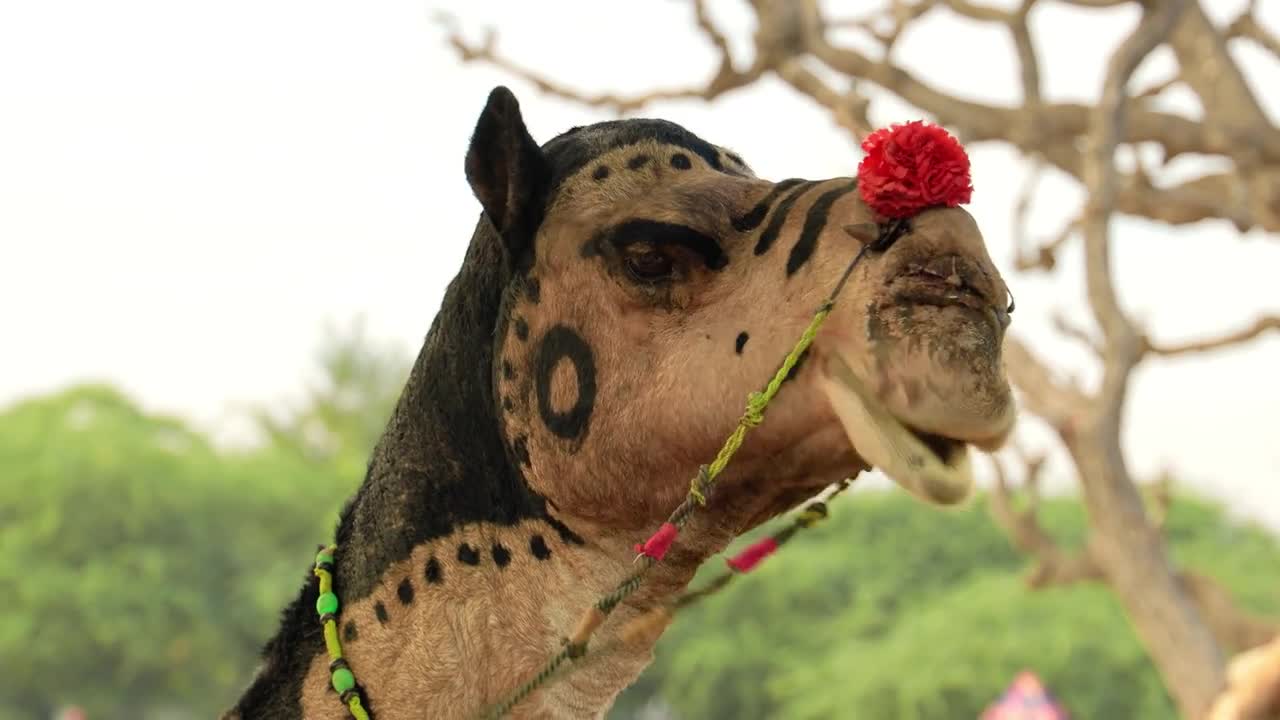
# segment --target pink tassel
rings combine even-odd
[[[727,560],[727,564],[734,570],[741,573],[749,572],[778,548],[778,542],[772,537],[767,537],[748,547],[734,557]]]
[[[679,531],[674,524],[666,522],[643,545],[639,544],[635,545],[635,551],[660,562],[673,543]]]

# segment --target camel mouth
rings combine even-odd
[[[969,454],[969,443],[937,433],[915,428],[893,414],[855,374],[838,354],[829,357],[820,385],[854,449],[860,457],[914,496],[931,504],[953,505],[967,499],[973,486],[973,474]]]
[[[925,306],[955,311],[986,326],[992,334],[998,336],[1009,324],[1008,310],[999,302],[992,282],[977,261],[958,255],[952,254],[935,258],[923,263],[908,263],[889,279],[885,306]]]

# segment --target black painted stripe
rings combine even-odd
[[[701,255],[707,267],[714,270],[723,269],[728,263],[728,259],[718,242],[713,238],[688,226],[645,219],[638,219],[624,222],[605,231],[604,239],[619,249],[635,243],[646,242],[656,245],[681,245]]]
[[[795,178],[782,181],[774,185],[767,195],[752,208],[748,213],[731,219],[732,227],[739,232],[747,232],[753,230],[762,223],[773,203],[777,197],[790,188],[803,182],[803,179]]]
[[[758,256],[768,251],[777,239],[779,233],[793,205],[808,190],[818,183],[804,182],[790,189],[777,206],[769,223],[761,234],[755,247],[754,254]]]
[[[563,542],[580,546],[585,544],[584,539],[560,520],[548,514],[544,519],[548,525],[554,528]]]
[[[840,198],[854,190],[857,183],[851,183],[828,191],[820,196],[808,210],[802,232],[788,258],[786,273],[790,277],[811,258],[816,247],[819,236],[826,225],[831,208]]]

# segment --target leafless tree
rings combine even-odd
[[[1138,5],[1142,19],[1110,56],[1098,103],[1049,102],[1041,96],[1040,61],[1027,19],[1034,8],[1051,0],[1023,0],[1012,11],[965,0],[892,0],[860,17],[827,18],[816,0],[748,0],[757,18],[752,61],[743,68],[734,62],[726,36],[714,26],[705,0],[693,1],[695,24],[721,55],[717,70],[707,82],[630,96],[581,93],[497,53],[492,32],[483,43],[471,44],[454,31],[449,38],[463,60],[494,64],[551,95],[624,114],[661,100],[691,98],[709,101],[771,75],[829,111],[837,123],[859,139],[869,132],[867,85],[895,95],[952,130],[967,143],[997,142],[1012,145],[1038,166],[1051,166],[1077,180],[1087,195],[1081,213],[1046,244],[1019,246],[1014,264],[1020,271],[1051,271],[1062,247],[1078,239],[1083,244],[1088,301],[1097,332],[1090,333],[1059,322],[1060,329],[1086,342],[1097,356],[1102,378],[1094,389],[1064,379],[1015,336],[1006,342],[1006,361],[1025,408],[1053,429],[1071,459],[1082,489],[1091,529],[1080,550],[1065,550],[1037,523],[1034,499],[1040,459],[1026,461],[1025,490],[1031,501],[1017,510],[1003,468],[992,500],[993,514],[1016,546],[1036,559],[1029,583],[1035,587],[1083,581],[1105,582],[1118,598],[1185,718],[1204,718],[1231,693],[1253,693],[1231,714],[1214,713],[1214,718],[1261,718],[1280,711],[1280,667],[1267,680],[1229,686],[1225,654],[1258,648],[1277,637],[1276,624],[1243,613],[1212,578],[1174,568],[1162,536],[1160,513],[1149,510],[1120,445],[1122,414],[1132,373],[1146,358],[1201,353],[1249,341],[1280,326],[1280,317],[1264,317],[1222,336],[1180,345],[1152,340],[1118,302],[1111,262],[1111,219],[1119,213],[1177,226],[1223,218],[1240,230],[1280,231],[1280,131],[1266,116],[1227,47],[1231,42],[1249,42],[1280,59],[1280,42],[1257,21],[1254,2],[1225,27],[1214,26],[1197,0],[1052,0],[1087,7]],[[985,104],[951,95],[894,63],[892,50],[905,28],[940,8],[1006,29],[1012,38],[1020,68],[1022,103],[1013,107]],[[1161,167],[1117,168],[1118,148],[1160,147],[1165,164],[1184,154],[1216,156],[1228,169],[1180,182],[1160,182]],[[1179,71],[1165,82],[1136,93],[1129,90],[1136,66],[1160,45],[1171,48]],[[1195,119],[1155,108],[1151,99],[1177,84],[1197,94],[1204,116]],[[835,34],[858,29],[879,45],[879,53],[867,53],[834,41]],[[843,75],[847,81],[839,88],[828,79]],[[1014,212],[1024,215],[1029,195]]]

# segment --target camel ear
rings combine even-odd
[[[466,176],[485,213],[502,238],[513,258],[518,257],[529,247],[541,219],[544,199],[550,183],[550,166],[545,156],[526,128],[515,96],[507,87],[499,86],[492,90],[472,136],[465,163]]]

